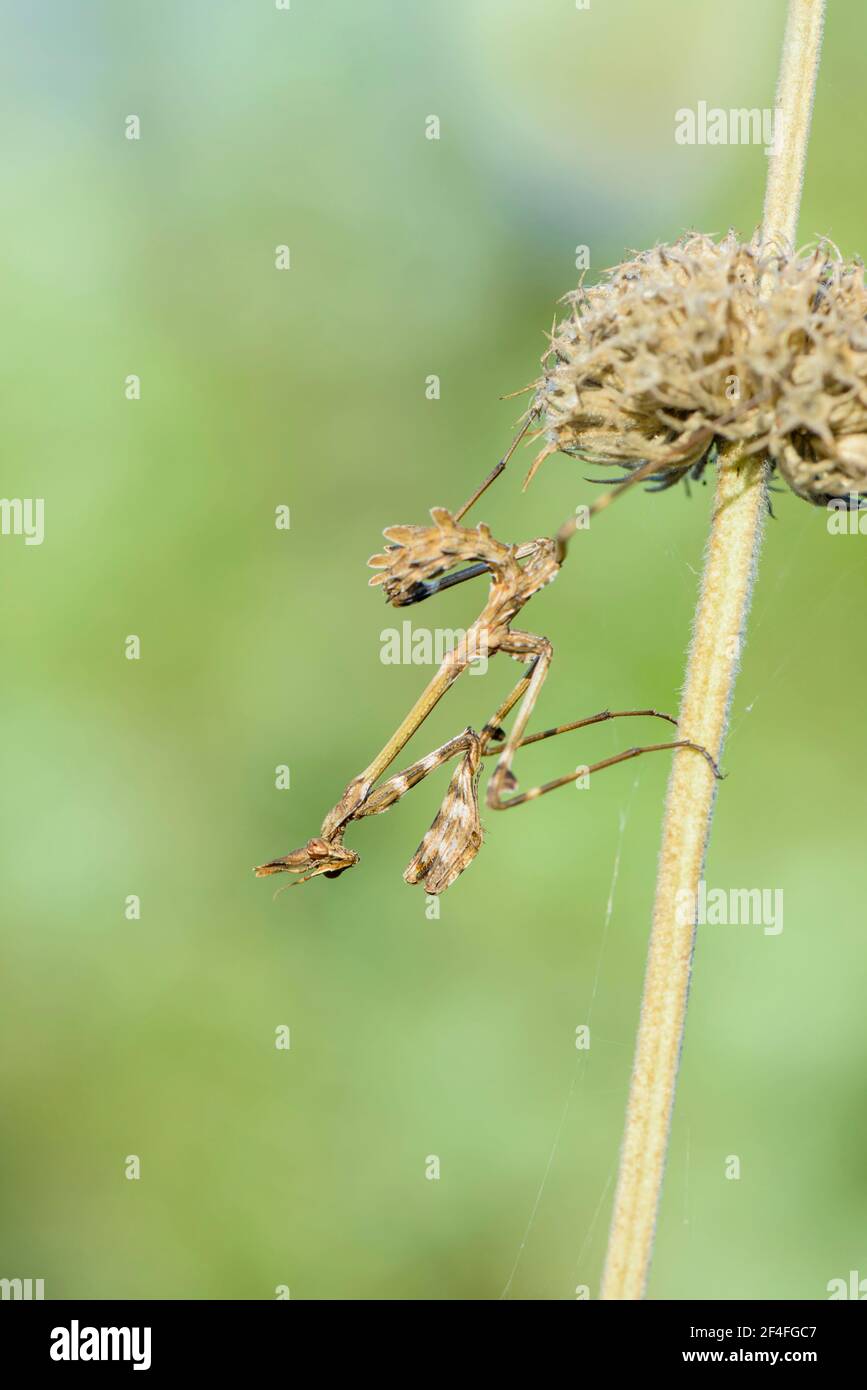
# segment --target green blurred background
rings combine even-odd
[[[4,496],[45,497],[45,544],[2,538],[4,951],[0,1006],[3,1123],[1,1276],[44,1277],[47,1297],[267,1298],[417,1299],[571,1299],[581,1283],[598,1290],[639,1003],[668,758],[648,758],[487,824],[487,847],[429,921],[423,893],[400,878],[446,787],[444,772],[349,837],[363,866],[278,897],[249,867],[300,844],[397,723],[431,672],[380,663],[380,632],[402,621],[365,582],[382,527],[461,502],[507,443],[522,404],[499,398],[533,378],[557,299],[576,283],[575,245],[589,245],[593,275],[624,253],[688,229],[753,231],[767,164],[761,147],[678,147],[672,135],[679,106],[772,106],[784,1],[596,0],[583,12],[568,0],[296,0],[283,12],[270,0],[19,4],[3,5],[7,74],[3,92]],[[786,493],[769,523],[707,871],[711,886],[783,888],[785,928],[701,928],[650,1296],[825,1298],[828,1280],[867,1268],[863,687],[866,661],[860,615],[867,537],[829,538],[824,515]],[[632,497],[598,523],[526,617],[557,649],[538,727],[611,706],[676,707],[712,495]],[[865,249],[863,60],[867,10],[832,0],[801,224],[802,239],[827,232],[847,255]],[[545,534],[592,491],[575,461],[557,456],[522,497],[526,451],[480,512],[507,539]],[[517,668],[495,662],[486,680],[466,679],[410,747],[416,757],[494,707]],[[636,727],[611,724],[534,749],[520,769],[526,784],[626,747]],[[416,625],[466,626],[481,596],[471,585],[409,615]],[[575,1027],[590,1022],[592,1048],[576,1052]],[[124,399],[127,374],[141,375],[141,401]],[[141,637],[141,660],[124,659],[126,635]],[[274,269],[277,245],[291,247],[291,270]],[[291,530],[274,528],[277,505],[291,506]],[[141,920],[125,919],[127,895],[141,896]],[[124,138],[127,115],[141,117],[141,140]],[[124,1177],[129,1154],[141,1156],[141,1180]],[[291,766],[291,790],[274,788],[281,763]],[[424,138],[428,115],[440,117],[441,140]],[[428,375],[441,377],[441,399],[425,399]],[[275,1049],[275,1028],[286,1024],[292,1049]]]

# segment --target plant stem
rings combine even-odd
[[[604,1300],[635,1300],[644,1296],[665,1166],[684,1025],[695,935],[695,910],[713,812],[715,783],[705,760],[675,753],[668,792],[642,1007],[601,1296]],[[715,503],[679,721],[679,734],[709,749],[718,762],[721,755],[766,513],[765,462],[742,457],[742,446],[731,445],[720,452]],[[770,160],[763,217],[763,240],[789,252],[794,247],[826,0],[790,0],[777,89],[777,140]]]

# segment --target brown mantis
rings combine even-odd
[[[532,411],[504,457],[457,513],[434,507],[431,526],[393,526],[383,532],[390,545],[368,561],[378,571],[369,584],[382,585],[388,602],[397,607],[422,601],[451,586],[487,573],[490,577],[488,596],[480,615],[445,658],[422,694],[378,755],[350,783],[324,819],[320,833],[294,852],[261,865],[254,870],[258,877],[288,871],[304,882],[322,874],[333,879],[360,862],[357,853],[343,844],[345,832],[354,821],[386,811],[439,766],[460,757],[441,807],[403,874],[409,884],[422,883],[429,894],[444,892],[476,856],[484,838],[478,810],[478,784],[484,757],[499,754],[485,797],[489,810],[508,810],[585,777],[649,752],[689,748],[707,759],[716,777],[720,775],[709,751],[686,738],[634,747],[521,793],[511,766],[518,750],[540,741],[612,719],[638,717],[659,718],[677,726],[675,717],[653,709],[605,711],[527,736],[525,730],[550,667],[553,649],[547,638],[516,628],[514,623],[529,600],[556,577],[568,551],[569,542],[583,521],[571,516],[555,535],[512,545],[498,541],[484,524],[469,528],[459,523],[505,467],[536,413]],[[478,733],[471,726],[407,768],[380,783],[380,779],[440,700],[479,655],[489,657],[504,652],[528,668]],[[659,465],[649,463],[583,511],[587,521],[627,488],[652,475]],[[518,710],[508,736],[501,726],[516,705]]]

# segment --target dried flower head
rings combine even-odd
[[[867,492],[867,294],[861,262],[846,263],[828,242],[807,253],[786,257],[755,239],[744,244],[731,232],[718,243],[703,234],[688,234],[674,244],[645,251],[608,272],[599,284],[566,295],[572,311],[554,330],[533,406],[543,418],[546,443],[530,470],[528,482],[545,457],[560,450],[595,464],[618,464],[632,470],[646,463],[658,463],[655,481],[661,489],[688,475],[698,476],[724,441],[743,441],[747,453],[766,453],[796,494],[818,504]]]

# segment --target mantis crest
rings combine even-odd
[[[512,764],[517,752],[534,743],[612,719],[641,717],[661,719],[676,727],[676,718],[653,708],[607,711],[528,735],[526,728],[551,664],[554,651],[548,638],[514,626],[532,597],[557,577],[573,536],[583,523],[573,514],[555,535],[510,545],[495,538],[487,526],[465,527],[461,519],[501,473],[535,415],[533,411],[503,458],[458,513],[434,507],[430,526],[402,525],[385,529],[386,547],[367,562],[378,571],[368,583],[382,587],[387,601],[397,608],[425,601],[451,586],[485,575],[490,579],[487,599],[477,619],[452,650],[379,754],[352,780],[324,818],[320,832],[300,848],[255,868],[257,877],[286,872],[299,876],[295,885],[321,875],[334,879],[360,862],[358,854],[343,843],[346,832],[355,821],[383,813],[440,766],[458,758],[442,804],[402,876],[408,884],[422,884],[429,894],[439,894],[451,885],[475,858],[484,841],[478,803],[478,785],[485,758],[497,757],[486,791],[486,805],[492,812],[514,808],[574,782],[579,772],[587,776],[649,752],[688,749],[704,757],[717,777],[718,767],[708,750],[683,737],[634,747],[521,792]],[[397,774],[380,779],[444,695],[481,653],[488,659],[498,653],[510,656],[526,668],[511,692],[478,729],[467,728]],[[653,476],[658,464],[647,464],[583,511],[587,521],[635,483]],[[517,712],[508,735],[502,725],[517,705]]]

